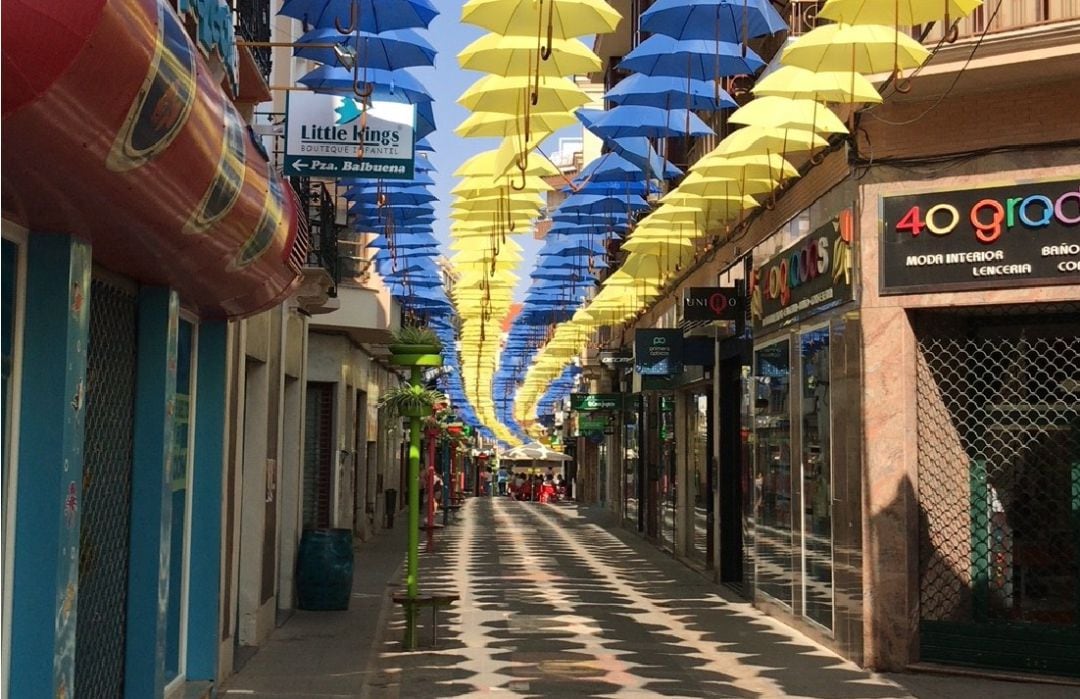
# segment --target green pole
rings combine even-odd
[[[408,467],[408,496],[409,519],[407,566],[407,594],[410,599],[416,598],[418,594],[418,563],[420,510],[419,499],[420,437],[421,418],[411,416],[410,423],[409,460]],[[416,607],[410,603],[407,607],[407,619],[405,644],[408,649],[414,649],[416,641]],[[421,383],[421,368],[414,365],[411,369],[410,383],[417,386]]]

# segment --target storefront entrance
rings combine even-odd
[[[918,316],[918,493],[920,529],[920,635],[922,660],[1064,675],[1080,675],[1080,524],[1080,339],[1076,307],[1035,309],[1023,316],[1010,308],[975,314],[929,313]]]
[[[89,295],[90,311],[89,343],[87,355],[86,428],[79,558],[78,612],[76,624],[75,683],[80,697],[118,697],[123,695],[130,544],[131,484],[134,440],[137,328],[137,303],[135,288],[94,278]]]

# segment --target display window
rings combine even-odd
[[[755,382],[754,411],[754,510],[756,514],[756,548],[755,573],[757,590],[789,606],[793,603],[791,456],[790,382],[791,378],[790,341],[785,339],[756,349],[754,359]]]
[[[801,398],[801,439],[802,551],[802,607],[804,616],[831,630],[833,617],[832,479],[830,430],[831,422],[830,395],[830,334],[827,326],[800,334]]]
[[[712,485],[709,476],[709,412],[711,393],[703,389],[691,393],[687,397],[687,479],[690,490],[688,494],[690,509],[690,556],[705,565],[709,562],[709,509]]]

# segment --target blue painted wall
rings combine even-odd
[[[179,304],[175,291],[146,287],[139,292],[137,375],[132,481],[131,536],[127,612],[127,644],[125,660],[125,696],[131,699],[150,699],[163,696],[171,523],[171,494],[169,482],[174,431],[173,421],[176,385]]]
[[[191,503],[191,558],[189,576],[188,632],[187,641],[187,679],[192,680],[216,680],[219,639],[219,596],[221,561],[222,482],[224,463],[227,381],[227,323],[223,321],[203,322],[198,332],[196,411],[195,416],[194,461]]]
[[[34,233],[29,237],[24,336],[24,355],[33,359],[23,367],[18,481],[11,646],[19,660],[11,662],[9,692],[10,697],[73,696],[75,636],[77,605],[80,511],[85,426],[84,399],[91,261],[91,247],[70,237]]]

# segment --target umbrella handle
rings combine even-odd
[[[910,77],[904,77],[899,68],[894,68],[888,80],[893,83],[893,86],[896,91],[902,94],[906,94],[910,92],[912,88],[912,82]]]
[[[356,31],[359,21],[359,4],[357,0],[353,0],[350,6],[350,23],[347,27],[343,27],[339,17],[335,16],[334,25],[339,34],[349,34]]]
[[[546,41],[547,45],[541,49],[540,55],[542,60],[547,61],[552,54],[553,48],[553,14],[555,2],[553,0],[549,2],[548,15],[548,19],[546,33]]]

